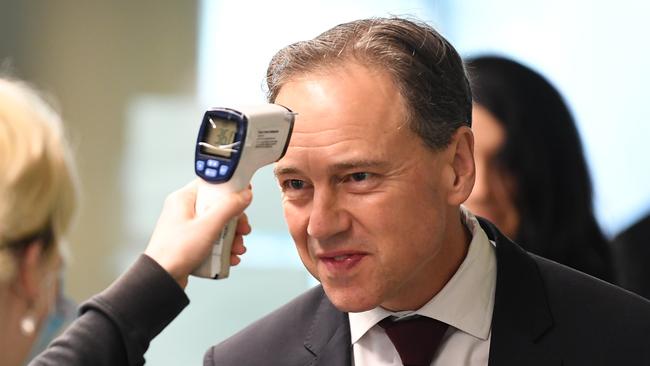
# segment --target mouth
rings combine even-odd
[[[351,251],[338,251],[334,252],[324,253],[317,256],[318,260],[324,265],[327,271],[333,274],[343,274],[350,271],[359,265],[368,254],[363,252]]]

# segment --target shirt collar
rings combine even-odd
[[[356,343],[367,331],[387,316],[393,316],[402,317],[417,314],[436,319],[446,323],[461,331],[483,340],[487,340],[490,332],[496,283],[496,258],[493,243],[490,242],[475,216],[461,205],[461,215],[464,223],[473,236],[466,256],[456,272],[443,288],[428,302],[422,307],[415,311],[391,312],[380,307],[363,312],[349,314],[352,344]]]

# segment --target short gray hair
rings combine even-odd
[[[385,71],[391,76],[399,89],[409,113],[406,117],[410,127],[431,149],[440,149],[447,146],[454,132],[463,125],[471,126],[471,114],[472,102],[470,86],[462,60],[451,44],[430,26],[422,22],[401,18],[393,17],[364,19],[338,25],[313,39],[292,44],[279,51],[272,59],[267,70],[267,96],[270,103],[275,100],[282,86],[296,76],[339,65],[352,59],[372,68]]]

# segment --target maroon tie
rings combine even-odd
[[[448,325],[437,320],[422,316],[415,316],[397,321],[392,317],[387,317],[378,323],[385,331],[397,350],[404,366],[429,366],[435,354]]]

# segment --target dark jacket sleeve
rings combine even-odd
[[[54,340],[47,349],[32,361],[29,365],[64,365],[68,366],[89,365],[97,366],[134,365],[142,365],[145,361],[143,357],[151,340],[163,330],[182,310],[190,302],[183,290],[169,274],[153,260],[145,255],[141,255],[129,270],[104,291],[82,304],[79,318],[74,321],[63,334]]]

